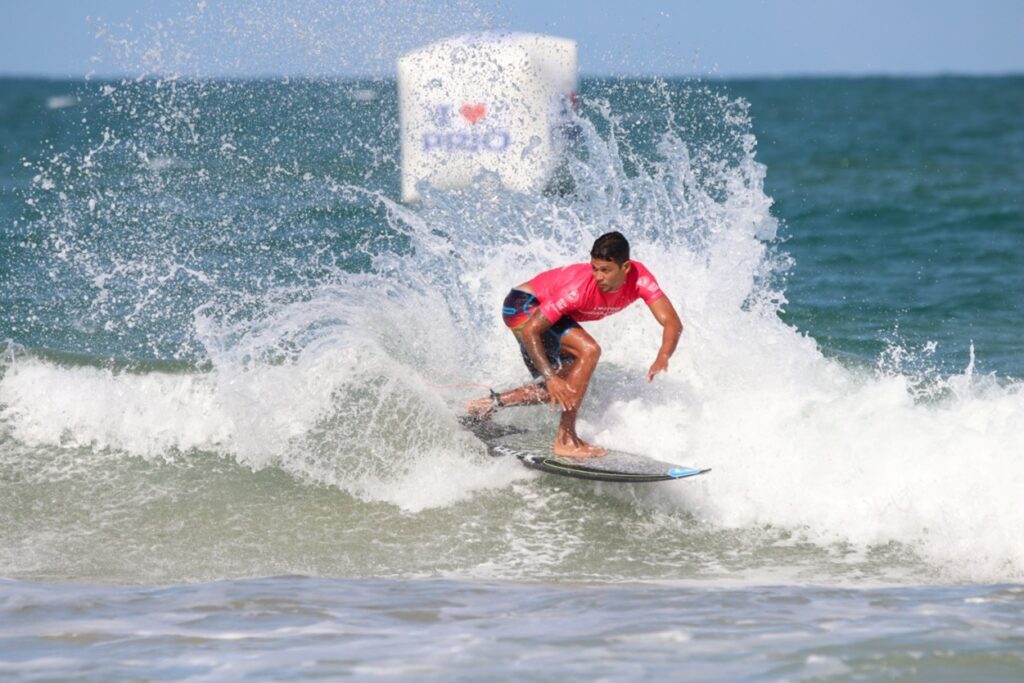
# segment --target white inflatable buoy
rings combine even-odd
[[[469,186],[482,171],[494,173],[505,187],[519,191],[542,188],[558,161],[563,136],[576,101],[577,52],[574,40],[534,34],[481,33],[447,39],[406,54],[398,61],[398,86],[402,158],[402,200],[407,201],[418,199],[417,184],[423,182],[437,188],[452,189]]]

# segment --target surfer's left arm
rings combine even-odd
[[[663,335],[661,347],[655,360],[652,364],[647,374],[648,382],[652,381],[657,373],[667,371],[669,358],[673,355],[683,329],[682,324],[671,302],[667,296],[662,296],[647,305],[651,312],[663,329]]]

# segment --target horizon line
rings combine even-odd
[[[656,78],[672,80],[690,79],[731,81],[736,80],[834,79],[878,79],[882,78],[903,79],[928,78],[1002,78],[1024,76],[1024,70],[989,71],[953,70],[927,71],[872,71],[856,72],[848,71],[826,72],[775,72],[724,74],[714,73],[636,73],[632,72],[612,73],[584,72],[579,74],[579,79]],[[66,74],[0,71],[0,80],[95,81],[101,82],[134,80],[231,81],[301,80],[364,81],[392,80],[397,77],[394,73],[384,75],[371,73],[359,74],[283,74],[279,73],[247,74],[184,75],[180,74]]]

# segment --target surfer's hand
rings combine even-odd
[[[553,376],[545,382],[550,399],[550,405],[553,410],[556,406],[556,402],[560,406],[562,410],[573,410],[577,408],[579,403],[575,390],[563,379],[557,376]]]
[[[660,354],[652,364],[647,374],[647,378],[649,382],[653,381],[655,375],[661,372],[667,372],[668,368],[668,358]]]

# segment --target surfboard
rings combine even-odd
[[[662,461],[647,456],[614,450],[609,450],[605,456],[580,458],[557,456],[552,451],[549,443],[537,447],[537,435],[521,428],[468,418],[461,418],[462,425],[485,444],[489,455],[496,457],[509,456],[516,457],[524,466],[551,474],[575,478],[609,482],[632,483],[645,483],[683,479],[709,472],[709,468],[703,469]]]

